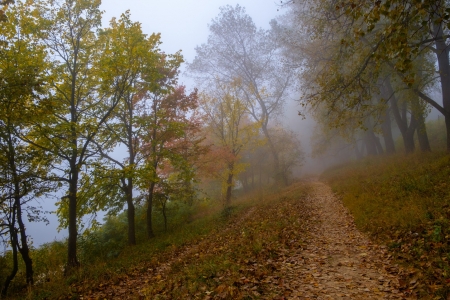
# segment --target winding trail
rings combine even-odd
[[[284,278],[285,286],[295,287],[287,299],[408,299],[407,295],[399,290],[401,280],[398,276],[398,267],[390,262],[387,252],[384,247],[372,244],[355,226],[352,217],[344,206],[333,194],[330,188],[326,185],[317,181],[311,182],[312,190],[306,200],[306,204],[310,206],[312,215],[309,226],[309,239],[305,249],[299,253],[292,254],[282,270],[284,274],[279,274],[280,278]],[[282,287],[274,286],[273,288],[278,289],[280,296],[284,294]]]

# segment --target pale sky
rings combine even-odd
[[[174,53],[181,49],[186,62],[191,62],[195,57],[195,47],[206,42],[209,33],[208,25],[219,13],[219,7],[223,6],[228,4],[234,6],[238,4],[246,8],[247,14],[251,16],[257,27],[269,28],[269,21],[282,13],[277,11],[279,0],[168,0],[103,0],[102,8],[105,12],[103,16],[103,27],[107,27],[112,17],[118,17],[127,10],[130,10],[132,20],[142,23],[142,29],[145,34],[161,33],[161,39],[162,43],[161,48],[165,53]],[[189,80],[182,76],[180,82],[185,84],[191,88]]]
[[[219,13],[219,7],[229,4],[233,6],[239,4],[246,9],[247,14],[251,16],[257,27],[268,28],[270,20],[275,18],[283,12],[277,12],[279,0],[242,0],[236,1],[228,0],[131,0],[104,0],[101,8],[104,12],[103,19],[103,27],[107,27],[111,18],[115,17],[119,18],[124,11],[130,10],[131,20],[141,22],[144,34],[161,33],[161,49],[168,54],[181,50],[186,62],[192,62],[195,56],[195,47],[206,42],[209,33],[208,25]],[[57,232],[58,221],[55,215],[47,215],[50,222],[48,226],[42,223],[32,223],[27,226],[27,232],[33,240],[33,245],[38,246],[44,243],[64,238],[67,234],[67,229]],[[42,202],[45,211],[56,210],[53,198]],[[193,88],[191,81],[182,75],[179,82],[186,84],[189,90]],[[294,109],[293,115],[297,115]]]

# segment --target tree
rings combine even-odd
[[[181,57],[177,54],[171,58],[173,59],[163,60],[159,70],[166,75],[158,81],[157,89],[147,92],[148,101],[146,112],[143,117],[142,121],[146,129],[141,134],[139,138],[142,145],[142,154],[144,158],[144,162],[139,171],[139,184],[140,188],[146,191],[147,219],[147,235],[149,239],[154,237],[152,218],[155,192],[159,185],[162,185],[164,181],[163,173],[161,169],[168,165],[175,167],[181,167],[183,159],[183,147],[179,148],[180,143],[184,138],[187,132],[195,125],[190,118],[190,114],[194,115],[197,108],[197,92],[196,90],[187,95],[184,86],[176,86],[178,70]]]
[[[271,22],[272,30],[257,29],[251,18],[245,13],[245,9],[238,5],[234,7],[228,5],[220,8],[220,13],[209,26],[210,32],[207,43],[196,48],[197,55],[192,63],[188,65],[188,70],[202,82],[212,83],[217,80],[224,84],[231,84],[237,77],[241,81],[240,88],[242,92],[242,101],[250,115],[261,127],[271,151],[274,163],[274,171],[273,178],[281,179],[278,154],[273,139],[268,130],[270,122],[280,113],[291,83],[292,70],[284,67],[280,54],[281,45],[277,33],[278,27],[275,21]]]
[[[201,106],[205,113],[205,122],[207,125],[207,130],[211,132],[214,144],[221,150],[221,159],[225,166],[224,175],[221,176],[225,192],[225,206],[230,206],[232,194],[232,190],[237,175],[244,170],[244,166],[239,163],[241,152],[247,149],[251,149],[253,138],[257,135],[261,124],[249,121],[243,93],[240,87],[241,81],[237,80],[231,84],[224,84],[217,82],[216,89],[207,94],[202,94],[201,99]],[[219,164],[216,160],[214,163]]]
[[[45,179],[49,169],[49,157],[37,149],[21,141],[21,136],[26,135],[30,129],[28,125],[31,120],[45,121],[46,117],[44,112],[35,104],[45,102],[41,95],[45,92],[45,79],[43,74],[46,67],[44,50],[33,33],[34,23],[33,19],[29,17],[23,5],[19,3],[7,11],[7,21],[0,28],[0,68],[1,72],[0,84],[0,208],[2,216],[0,218],[0,234],[8,234],[13,258],[13,267],[2,288],[2,295],[6,295],[9,285],[14,278],[18,270],[18,251],[24,260],[26,281],[28,285],[33,285],[33,266],[30,254],[30,246],[24,222],[25,213],[30,221],[39,220],[39,210],[30,206],[29,202],[38,198],[51,190],[51,185]]]
[[[104,53],[99,64],[103,66],[101,75],[102,83],[101,89],[103,94],[119,89],[123,90],[120,96],[120,100],[110,119],[105,122],[105,126],[100,135],[102,141],[97,144],[100,158],[107,161],[96,164],[96,173],[99,184],[92,184],[91,180],[87,179],[85,187],[87,193],[86,198],[86,207],[96,208],[95,203],[102,203],[103,209],[107,206],[115,210],[123,208],[123,201],[116,202],[118,197],[113,195],[114,191],[122,194],[127,206],[128,232],[128,242],[131,246],[136,244],[135,227],[135,209],[133,195],[137,167],[143,158],[140,152],[139,138],[146,127],[142,121],[145,110],[146,93],[155,88],[156,83],[163,75],[158,73],[158,67],[165,59],[165,55],[161,53],[158,47],[160,43],[160,34],[153,34],[147,38],[142,32],[140,23],[131,21],[128,10],[119,20],[113,19],[110,23],[110,28],[103,31],[100,36],[100,41],[105,47]],[[114,157],[113,152],[116,148],[124,145],[128,154],[124,159]],[[95,192],[89,193],[94,187],[110,191],[110,197]],[[110,174],[115,174],[116,178],[112,178]],[[111,164],[111,168],[104,167]],[[108,203],[107,199],[113,201]]]
[[[272,133],[279,157],[279,163],[282,176],[283,183],[287,186],[292,176],[293,170],[295,167],[299,167],[304,163],[305,155],[302,149],[300,141],[294,132],[278,126],[271,129]]]
[[[445,76],[448,65],[448,47],[445,43],[446,37],[443,30],[448,22],[449,11],[447,1],[436,1],[432,3],[428,1],[361,1],[357,3],[350,1],[314,1],[307,10],[313,12],[315,20],[309,18],[307,22],[312,22],[306,25],[317,41],[325,42],[320,37],[321,33],[326,33],[334,39],[335,45],[334,57],[342,57],[338,61],[346,72],[338,72],[339,76],[331,76],[335,81],[329,80],[331,86],[326,91],[334,91],[340,100],[342,94],[348,95],[354,93],[353,89],[359,85],[369,82],[363,75],[369,73],[372,77],[379,77],[381,73],[386,72],[398,77],[403,89],[408,88],[425,102],[434,107],[444,115],[448,117],[448,100],[446,88],[442,85],[443,101],[441,105],[426,94],[426,86],[432,84],[435,72],[434,63],[428,64],[434,67],[417,68],[417,62],[428,60],[430,51],[435,53],[438,57],[439,74],[446,78],[441,78],[441,83],[449,79]],[[424,135],[420,137],[423,139],[422,148],[427,149]],[[300,6],[292,2],[288,4],[298,8]],[[354,55],[343,57],[342,54],[354,53]],[[418,109],[414,109],[415,113],[419,113]],[[369,86],[364,89],[370,90]]]
[[[364,129],[378,131],[378,126],[382,125],[382,130],[385,134],[385,143],[391,154],[394,150],[392,140],[390,138],[388,125],[390,120],[386,112],[397,112],[393,97],[386,98],[386,93],[382,93],[384,86],[373,80],[374,77],[383,82],[383,78],[395,68],[393,76],[399,77],[404,86],[400,89],[408,88],[412,91],[425,91],[432,82],[428,76],[415,76],[415,83],[401,73],[407,68],[411,70],[430,70],[426,55],[418,56],[414,63],[391,57],[384,56],[386,45],[382,37],[386,32],[382,25],[373,27],[367,31],[363,19],[352,13],[351,5],[346,3],[344,9],[341,2],[336,3],[327,0],[311,2],[305,5],[293,2],[289,4],[291,8],[288,20],[293,22],[286,25],[287,29],[283,31],[286,51],[300,50],[303,55],[293,57],[293,63],[300,67],[303,88],[302,102],[314,110],[325,111],[326,117],[323,121],[327,123],[329,127],[346,127],[353,126],[353,130]],[[408,132],[404,131],[404,138],[412,137],[416,131],[415,119],[423,119],[423,105],[409,96],[401,101],[407,106],[409,98],[415,101],[408,112],[416,115],[411,117],[413,125]],[[383,150],[369,131],[366,137],[366,141]],[[422,135],[424,149],[426,149],[426,134]],[[408,113],[405,105],[405,121]],[[296,35],[303,36],[303,40],[298,39]],[[426,132],[423,124],[421,133]],[[388,110],[388,101],[392,101]],[[406,151],[412,151],[407,146]],[[372,153],[381,152],[371,150]],[[401,119],[395,118],[398,123]]]
[[[100,1],[68,0],[43,0],[36,3],[37,10],[36,14],[41,20],[39,33],[50,55],[52,66],[50,70],[50,82],[51,90],[48,95],[52,104],[51,111],[51,121],[43,124],[35,123],[27,141],[55,156],[54,177],[68,187],[66,194],[59,203],[59,213],[61,217],[67,217],[67,225],[69,230],[68,243],[68,271],[79,265],[77,257],[77,243],[78,229],[77,222],[80,216],[77,214],[79,202],[78,193],[80,182],[80,174],[97,152],[93,142],[116,106],[120,99],[127,81],[127,74],[123,74],[118,78],[110,79],[121,81],[114,85],[110,83],[113,88],[104,95],[100,85],[100,78],[103,67],[99,58],[105,53],[105,45],[100,44],[95,30],[101,25],[101,13],[99,9]]]

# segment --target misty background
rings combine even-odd
[[[169,54],[174,53],[180,50],[186,62],[192,62],[196,55],[195,47],[206,42],[209,32],[208,25],[220,12],[219,7],[226,5],[234,6],[238,4],[245,8],[247,13],[258,28],[269,29],[269,21],[281,17],[284,12],[277,1],[269,0],[242,0],[238,2],[201,0],[197,1],[186,0],[156,1],[130,0],[126,1],[112,0],[104,0],[101,7],[103,11],[102,27],[107,27],[112,18],[119,18],[122,13],[129,10],[133,21],[139,21],[142,25],[142,29],[145,34],[160,33],[162,42],[160,49]],[[298,176],[302,172],[318,172],[326,165],[316,160],[311,160],[309,142],[314,126],[314,121],[310,118],[303,119],[299,114],[298,95],[288,95],[284,108],[284,115],[277,121],[298,134],[301,141],[303,150],[306,154],[306,159],[303,168],[294,172]],[[67,237],[67,229],[57,230],[59,224],[56,214],[47,212],[48,226],[43,222],[36,222],[28,223],[27,230],[35,248],[40,245]],[[182,64],[179,84],[186,86],[188,91],[194,90],[195,86],[193,80],[184,71],[187,64]],[[42,206],[43,211],[52,212],[56,209],[55,203],[57,199],[48,198],[40,201],[38,205]],[[102,222],[104,214],[100,212],[97,216],[97,221]]]

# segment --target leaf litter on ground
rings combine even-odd
[[[197,242],[172,249],[145,265],[137,267],[130,273],[86,290],[86,285],[80,284],[77,291],[83,295],[81,299],[262,299],[415,299],[414,288],[417,282],[404,283],[403,270],[393,263],[386,248],[372,243],[357,230],[349,213],[326,185],[318,182],[293,184],[278,194],[267,197],[255,205],[230,217],[224,226]]]

